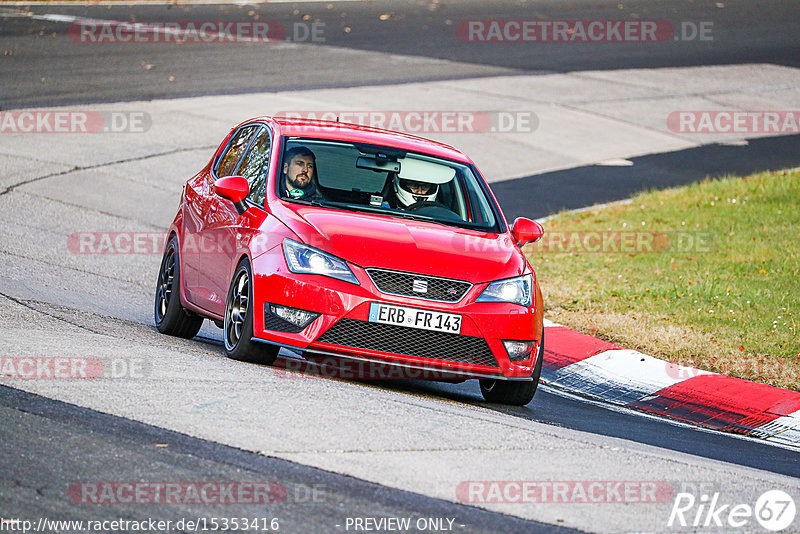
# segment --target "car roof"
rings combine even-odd
[[[473,163],[463,152],[450,145],[411,135],[357,124],[309,119],[261,116],[242,123],[263,122],[270,124],[276,133],[285,136],[309,137],[381,145],[443,157],[466,163]]]

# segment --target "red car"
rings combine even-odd
[[[522,406],[532,400],[539,380],[543,356],[542,296],[533,269],[520,248],[544,234],[540,223],[519,217],[510,228],[486,183],[470,158],[451,146],[395,132],[335,122],[263,117],[246,121],[232,130],[203,170],[186,182],[178,212],[170,227],[158,278],[155,300],[155,324],[162,333],[192,338],[206,317],[222,328],[226,353],[233,359],[273,364],[282,347],[292,349],[310,363],[321,357],[354,364],[367,362],[405,371],[407,376],[459,381],[477,377],[485,400]]]

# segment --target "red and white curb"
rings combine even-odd
[[[800,447],[800,393],[767,385],[670,363],[575,331],[563,326],[545,320],[546,340],[542,377],[543,383],[574,393],[636,410],[652,413],[700,427],[763,439],[777,444]]]

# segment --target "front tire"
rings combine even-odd
[[[159,272],[155,296],[154,311],[154,321],[157,328],[161,333],[184,338],[191,338],[195,336],[202,326],[203,318],[191,315],[183,307],[180,301],[180,263],[178,241],[174,234],[166,245]]]
[[[258,342],[252,340],[253,334],[253,302],[252,274],[248,260],[242,260],[236,270],[231,283],[226,301],[223,328],[223,339],[227,356],[235,360],[266,364],[271,365],[275,360],[279,351],[279,347]]]
[[[532,380],[522,382],[485,379],[480,380],[480,387],[482,395],[487,402],[519,406],[527,405],[533,398],[538,387],[540,379],[543,362],[544,350],[544,331],[542,331],[542,336],[536,361],[532,375]]]

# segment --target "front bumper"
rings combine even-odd
[[[306,356],[334,356],[356,362],[374,362],[422,372],[421,378],[457,379],[472,378],[489,378],[511,380],[530,380],[539,346],[537,342],[530,358],[524,361],[511,361],[501,340],[540,340],[542,330],[541,293],[536,289],[534,302],[530,309],[508,303],[477,303],[473,302],[488,284],[476,284],[458,302],[449,303],[382,293],[363,269],[350,265],[360,285],[316,275],[289,273],[281,254],[268,253],[254,259],[254,338],[259,341],[283,346],[305,352]],[[376,302],[462,315],[461,334],[437,332],[401,326],[381,324],[368,321],[370,304]],[[292,307],[320,314],[310,325],[300,330],[270,314],[270,304]]]

